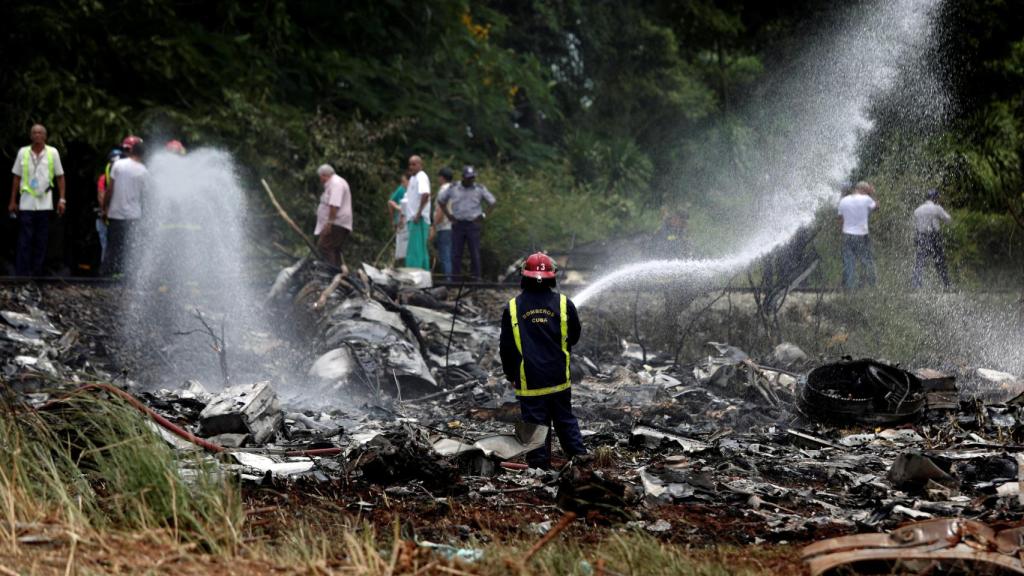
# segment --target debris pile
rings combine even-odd
[[[337,487],[347,509],[370,510],[397,500],[439,514],[452,514],[453,501],[474,509],[512,507],[530,512],[506,517],[526,531],[542,530],[559,519],[558,508],[597,526],[630,527],[691,543],[808,541],[826,536],[872,532],[874,539],[850,540],[805,552],[815,571],[848,563],[855,548],[881,549],[880,559],[922,557],[894,555],[888,543],[903,538],[880,533],[908,522],[926,521],[914,535],[941,529],[959,535],[943,549],[960,552],[982,533],[985,555],[1004,555],[999,535],[989,535],[982,523],[999,526],[1020,522],[1024,513],[1020,440],[1024,433],[1020,380],[975,368],[944,372],[923,368],[911,372],[874,359],[846,360],[813,366],[807,355],[791,344],[778,347],[762,362],[725,343],[709,343],[710,354],[696,364],[680,367],[651,355],[645,363],[630,350],[595,361],[577,354],[572,365],[575,410],[591,453],[587,458],[557,462],[552,472],[526,468],[521,456],[545,441],[547,428],[520,424],[514,394],[499,374],[497,313],[505,295],[484,292],[461,298],[427,286],[424,278],[365,267],[353,274],[339,276],[315,262],[303,261],[292,267],[269,295],[283,324],[295,325],[299,347],[308,350],[308,387],[285,395],[275,381],[240,383],[211,395],[196,381],[175,390],[135,391],[154,412],[188,432],[167,438],[184,451],[189,434],[204,437],[220,466],[247,483]],[[8,293],[3,303],[3,374],[6,382],[35,382],[34,387],[17,389],[36,407],[59,396],[30,395],[60,379],[70,388],[90,365],[92,347],[67,336],[77,328]],[[436,532],[431,539],[459,548],[457,539]]]

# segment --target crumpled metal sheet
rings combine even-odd
[[[450,438],[441,439],[433,444],[433,448],[439,455],[450,456],[480,453],[488,457],[494,456],[506,460],[511,459],[540,447],[544,444],[548,431],[548,426],[524,423],[516,423],[516,429],[514,434],[501,434],[485,437],[469,444]]]
[[[807,563],[812,575],[816,576],[838,567],[865,562],[957,561],[992,564],[1019,574],[1024,574],[1024,565],[1020,558],[1024,527],[1016,527],[997,532],[986,524],[961,518],[941,518],[914,523],[898,528],[887,534],[860,534],[829,539],[809,545],[801,551],[802,559]]]

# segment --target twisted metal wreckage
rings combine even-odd
[[[98,350],[75,326],[76,317],[103,293],[67,292],[61,309],[44,310],[35,291],[0,287],[2,375],[21,402],[45,411],[69,392],[52,389],[59,380],[74,393],[97,393],[124,398],[153,419],[155,429],[181,451],[202,450],[223,470],[246,482],[287,484],[299,489],[307,484],[342,483],[355,495],[359,509],[377,506],[366,486],[381,487],[380,497],[460,501],[532,507],[548,499],[555,507],[534,509],[530,530],[551,531],[568,512],[595,525],[617,525],[696,543],[809,541],[840,534],[804,548],[803,555],[813,573],[869,562],[983,562],[1021,573],[1019,528],[1024,510],[1020,486],[1023,382],[1013,376],[976,367],[909,371],[874,360],[841,360],[809,370],[812,362],[794,345],[782,345],[760,362],[728,344],[709,343],[709,356],[690,366],[676,366],[667,355],[648,354],[645,363],[628,344],[623,351],[584,349],[573,355],[574,402],[588,442],[598,455],[591,464],[569,462],[554,471],[531,470],[515,460],[545,440],[546,428],[519,424],[515,397],[500,377],[495,310],[505,296],[484,291],[452,297],[415,272],[364,268],[346,276],[305,259],[282,271],[267,298],[281,322],[296,326],[308,370],[300,396],[279,398],[272,382],[239,383],[213,394],[196,381],[180,389],[149,389],[137,384],[115,387]],[[88,380],[109,382],[73,388],[88,373]]]

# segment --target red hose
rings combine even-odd
[[[194,435],[186,430],[175,424],[145,405],[132,395],[114,386],[103,383],[93,383],[82,386],[78,390],[99,389],[104,390],[119,396],[141,412],[147,415],[159,425],[176,435],[190,442],[214,453],[220,453],[225,451],[224,447]]]
[[[502,468],[510,470],[524,470],[530,468],[527,464],[504,461],[499,464]]]
[[[120,397],[165,429],[182,438],[211,452],[218,453],[225,452],[227,448],[194,435],[186,430],[170,421],[144,404],[132,395],[112,385],[104,383],[91,383],[78,387],[71,395],[90,390],[104,390]],[[296,450],[286,452],[285,456],[333,456],[342,453],[342,448],[318,448],[320,449]],[[56,400],[45,405],[40,409],[45,409],[52,404],[61,401]]]

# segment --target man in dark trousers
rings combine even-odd
[[[578,423],[572,412],[569,364],[571,347],[579,341],[581,326],[575,306],[567,297],[553,290],[556,285],[556,268],[552,259],[541,252],[527,257],[522,270],[521,293],[509,301],[503,312],[500,341],[500,354],[505,375],[515,388],[524,422],[552,427],[557,435],[564,453],[569,459],[586,453]],[[550,469],[550,428],[545,445],[526,454],[527,462],[533,468]]]
[[[915,238],[916,252],[915,263],[912,275],[912,287],[916,289],[921,287],[924,268],[927,260],[934,260],[936,270],[946,290],[950,288],[950,284],[944,250],[943,239],[941,229],[942,225],[951,222],[951,217],[939,204],[939,190],[931,189],[926,192],[926,201],[916,209],[913,214],[915,229]]]

